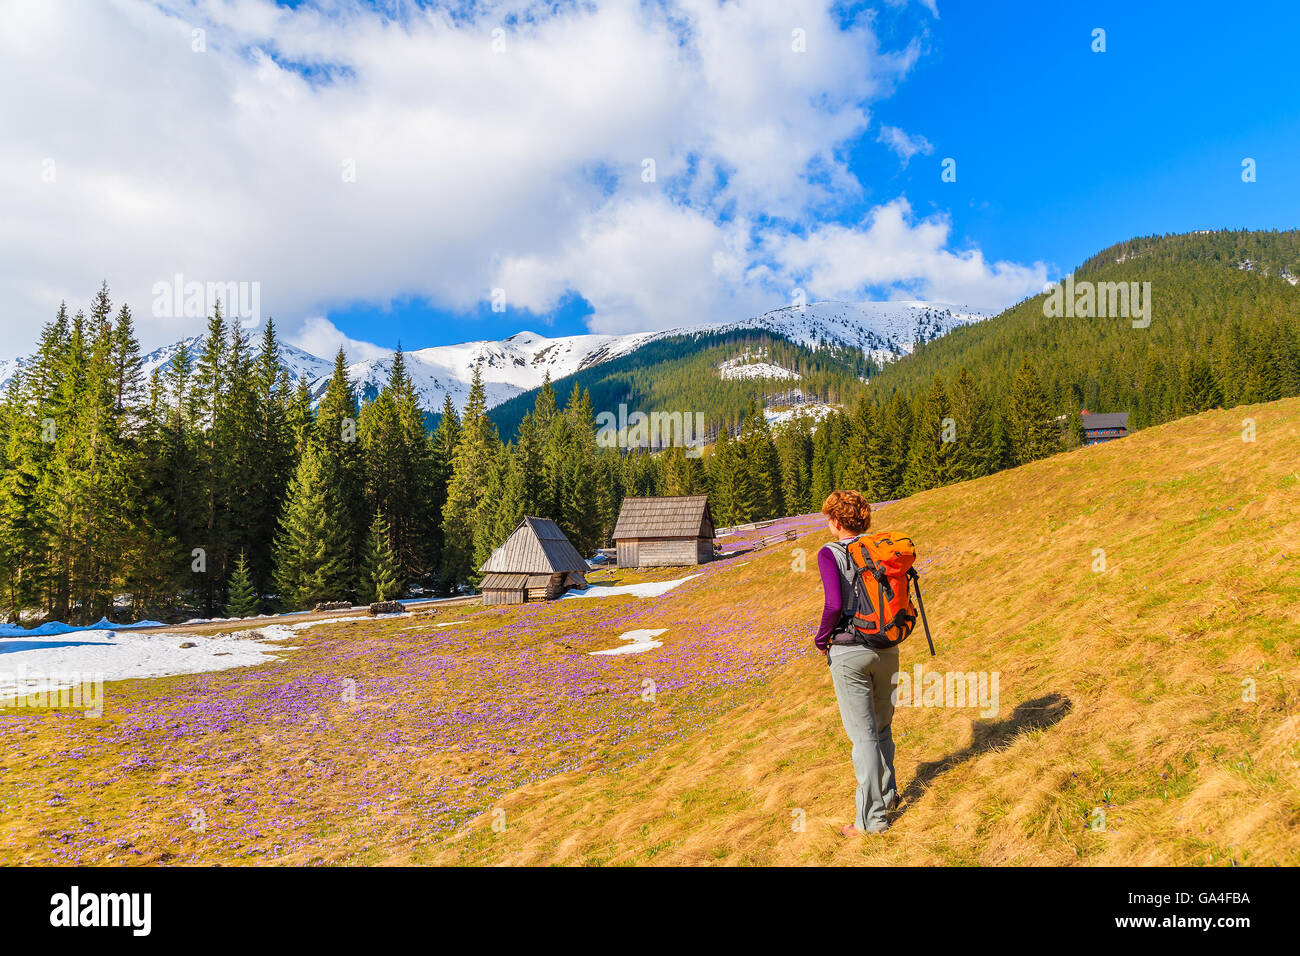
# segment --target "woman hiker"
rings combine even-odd
[[[881,833],[888,829],[887,812],[897,803],[892,732],[894,676],[898,671],[899,648],[876,649],[853,641],[848,624],[855,609],[854,576],[845,545],[866,532],[870,525],[870,504],[857,491],[833,491],[820,510],[836,540],[818,550],[818,566],[825,595],[824,608],[814,644],[827,655],[843,725],[852,745],[852,760],[857,780],[855,823],[842,827],[844,837]]]

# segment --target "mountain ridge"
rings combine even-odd
[[[502,340],[478,340],[404,351],[404,358],[422,407],[431,414],[440,411],[448,394],[458,409],[464,409],[475,366],[481,370],[489,409],[542,385],[548,373],[552,382],[632,353],[650,343],[675,337],[768,331],[812,349],[835,346],[856,348],[879,365],[890,362],[955,328],[989,318],[987,314],[954,304],[922,301],[846,302],[832,300],[772,310],[757,316],[722,324],[689,324],[656,331],[616,334],[586,333],[552,338],[525,328]],[[292,379],[306,378],[314,405],[322,397],[333,369],[333,360],[281,341],[282,360]],[[348,363],[348,373],[359,396],[370,399],[380,391],[391,374],[393,351],[382,356]],[[185,343],[195,357],[204,337],[198,335],[152,350],[141,359],[144,375],[169,367]],[[0,361],[0,388],[25,367],[25,359]]]

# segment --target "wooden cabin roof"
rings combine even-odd
[[[672,497],[629,497],[624,500],[613,535],[614,539],[647,538],[713,538],[714,526],[706,495]]]
[[[524,573],[489,573],[484,576],[480,585],[480,590],[505,589],[519,589],[526,586],[528,575]]]
[[[575,571],[586,573],[589,569],[588,565],[553,520],[526,516],[501,546],[497,548],[479,570],[486,574],[546,574]],[[498,586],[521,586],[516,584]]]
[[[496,572],[485,575],[480,585],[480,591],[495,590],[521,590],[525,588],[537,588],[547,586],[551,577],[550,573],[531,574],[527,573],[510,573]]]
[[[1090,413],[1081,415],[1084,430],[1101,429],[1127,428],[1129,413],[1124,412],[1116,413]]]

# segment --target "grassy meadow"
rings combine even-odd
[[[998,674],[998,713],[985,717],[972,707],[900,707],[894,722],[901,805],[887,834],[847,842],[837,831],[853,817],[853,773],[825,662],[810,646],[822,602],[814,551],[830,538],[814,515],[723,541],[737,553],[695,570],[594,572],[593,588],[698,575],[659,597],[612,596],[509,608],[458,607],[400,619],[322,624],[299,632],[277,657],[255,667],[109,684],[102,718],[27,709],[0,713],[0,863],[171,864],[1135,864],[1300,864],[1300,398],[1212,412],[880,507],[873,527],[906,531],[917,541],[925,600],[939,655],[932,661],[919,634],[903,646],[903,668]],[[664,629],[660,648],[633,655],[593,655],[634,629]],[[791,528],[798,540],[750,551],[758,537]]]

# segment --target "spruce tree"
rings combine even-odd
[[[345,560],[350,580],[354,580],[360,553],[366,534],[368,524],[363,453],[359,429],[359,412],[353,384],[349,377],[345,353],[341,347],[336,354],[334,368],[317,411],[312,440],[319,456],[326,483],[333,490],[339,509],[337,522],[348,543]]]
[[[359,588],[359,601],[363,604],[388,601],[400,592],[400,570],[390,543],[390,528],[381,511],[376,511],[369,529],[361,569]]]
[[[905,486],[908,495],[948,484],[952,476],[952,455],[958,439],[955,420],[951,418],[947,391],[941,379],[936,375],[922,405],[922,410],[916,419],[912,434],[912,445]]]
[[[911,405],[898,393],[894,393],[885,409],[881,426],[882,440],[873,460],[877,463],[873,472],[879,484],[878,500],[887,501],[902,497],[906,493],[904,483],[911,445],[912,419]]]
[[[471,566],[468,582],[476,587],[480,579],[477,569],[483,564],[517,524],[519,519],[514,517],[518,504],[517,499],[507,501],[507,486],[513,482],[517,485],[517,479],[512,480],[511,475],[515,469],[512,451],[508,446],[498,446],[489,467],[482,498],[475,512],[472,530],[473,546]]]
[[[459,416],[449,394],[445,392],[442,411],[435,431],[430,440],[432,459],[431,489],[429,511],[431,530],[428,558],[430,569],[437,572],[440,590],[449,594],[451,586],[441,575],[444,539],[443,514],[456,448],[459,442],[460,428]]]
[[[738,455],[739,479],[737,509],[744,521],[765,520],[780,515],[784,509],[779,458],[761,403],[751,397],[737,445]]]
[[[950,394],[951,413],[957,433],[950,460],[950,478],[954,481],[969,480],[991,474],[999,468],[992,411],[974,377],[964,366],[955,378]]]
[[[808,415],[798,415],[774,433],[774,441],[777,446],[782,478],[782,494],[788,510],[794,513],[810,511],[810,470],[812,447],[812,433]]]
[[[1045,457],[1060,449],[1058,426],[1038,376],[1030,360],[1026,356],[1016,377],[1010,402],[1009,419],[1011,444],[1018,465]]]
[[[1190,355],[1185,357],[1180,367],[1181,393],[1180,411],[1184,414],[1194,414],[1221,406],[1223,398],[1208,362],[1198,356]]]
[[[562,416],[566,421],[568,440],[561,464],[561,479],[556,502],[557,514],[552,515],[577,549],[584,554],[594,550],[601,544],[603,518],[608,513],[609,505],[601,499],[605,489],[599,479],[595,425],[590,396],[575,384]]]
[[[444,587],[451,589],[469,581],[474,571],[473,522],[483,498],[500,443],[495,427],[487,416],[485,394],[480,371],[476,365],[466,407],[462,419],[443,511],[443,542],[441,566],[441,577]]]
[[[351,544],[347,526],[348,514],[339,501],[319,451],[314,444],[309,444],[297,468],[291,484],[274,550],[276,586],[281,603],[288,609],[311,608],[315,603],[345,599],[351,595],[354,579],[351,555]]]
[[[260,610],[260,600],[253,584],[250,570],[243,551],[240,551],[234,564],[229,583],[229,597],[225,612],[227,617],[236,618],[246,618],[256,616]]]
[[[305,452],[307,446],[312,440],[315,433],[315,413],[311,406],[311,397],[308,385],[305,379],[300,378],[294,387],[286,411],[286,422],[292,445],[294,462],[299,461]]]
[[[739,466],[734,445],[729,433],[729,429],[725,426],[719,430],[707,467],[711,510],[719,526],[726,527],[741,523],[740,508]]]
[[[143,397],[142,363],[139,345],[134,333],[131,310],[124,303],[120,308],[113,334],[111,354],[113,376],[114,410],[129,426],[135,424],[134,416]]]
[[[822,420],[814,436],[811,470],[811,491],[813,510],[818,510],[827,497],[838,487],[837,446],[833,438],[832,423],[837,416],[829,416]]]
[[[206,569],[199,581],[206,612],[214,615],[221,568],[221,559],[229,546],[227,520],[222,508],[229,495],[226,481],[224,404],[230,394],[229,379],[227,328],[219,299],[214,305],[196,372],[195,393],[202,439],[199,446],[201,475],[200,479],[201,521],[197,539],[187,543],[204,551],[207,556]]]

